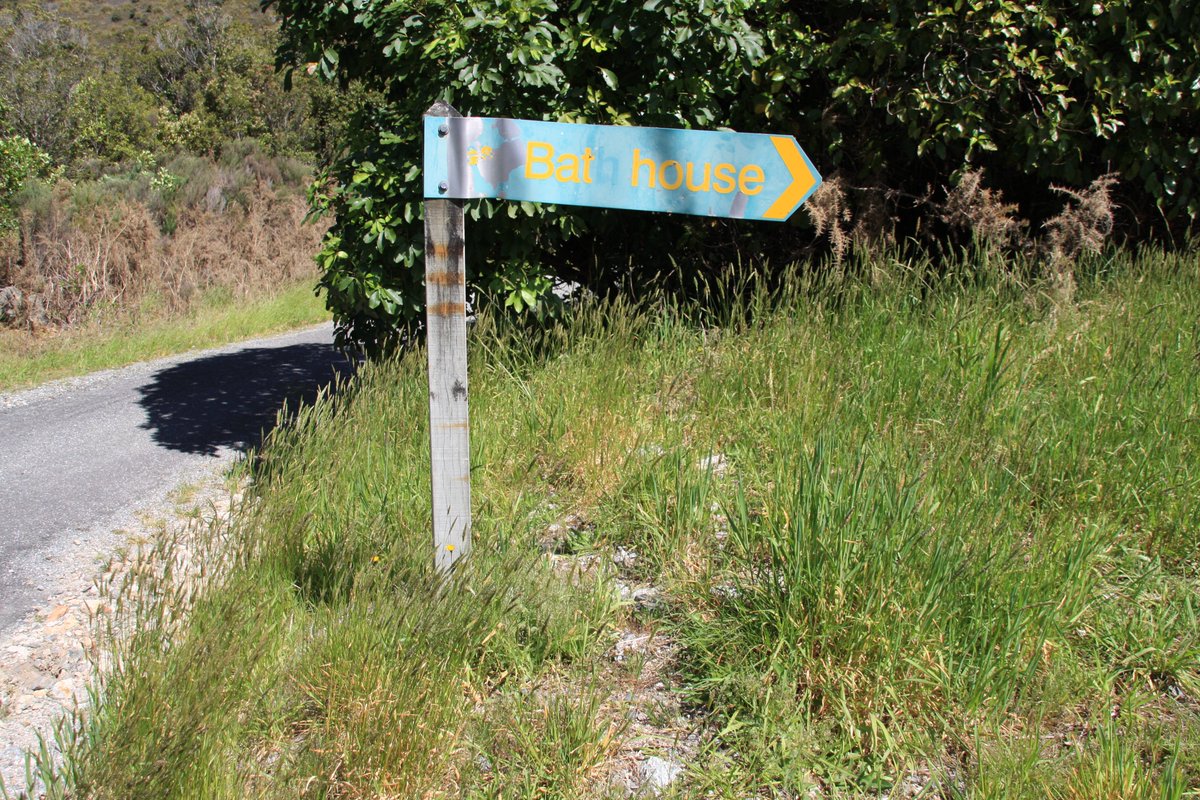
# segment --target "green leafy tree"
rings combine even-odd
[[[5,124],[12,132],[31,141],[61,163],[69,158],[71,149],[71,127],[68,120],[71,92],[86,72],[86,61],[82,35],[58,16],[41,10],[28,10],[23,5],[8,13],[8,26],[0,51],[0,96],[5,106]]]
[[[559,5],[551,0],[508,2],[310,2],[266,0],[284,23],[280,64],[309,70],[343,86],[360,85],[379,101],[361,109],[352,123],[345,156],[333,164],[312,198],[318,211],[333,214],[334,223],[318,261],[324,270],[323,285],[343,338],[383,347],[398,330],[419,320],[423,299],[421,269],[420,116],[437,99],[447,99],[464,113],[600,123],[675,126],[725,124],[736,88],[762,54],[762,40],[743,17],[751,4],[740,0],[626,3],[614,0]],[[549,260],[587,262],[571,252],[586,231],[592,239],[629,226],[629,220],[571,210],[484,202],[472,206],[471,280],[478,291],[500,295],[510,306],[544,311],[551,280],[568,272],[546,267]]]
[[[71,156],[76,159],[93,157],[113,162],[135,159],[142,152],[156,150],[160,141],[158,111],[154,97],[143,88],[119,75],[110,72],[99,75],[86,77],[77,84],[72,91],[68,117],[72,135]]]
[[[0,238],[11,234],[18,228],[17,196],[32,180],[52,180],[56,174],[51,157],[25,137],[19,136],[0,137]]]
[[[278,31],[251,24],[220,0],[188,0],[181,18],[164,25],[142,52],[125,53],[129,72],[137,76],[138,83],[159,101],[164,146],[198,152],[216,152],[226,140],[257,138],[273,153],[302,154],[320,150],[326,134],[319,130],[312,92],[316,79],[305,76],[296,83],[297,92],[286,93],[274,68],[274,52]]]
[[[377,97],[349,125],[344,155],[333,162],[313,196],[314,208],[335,219],[320,258],[323,285],[344,337],[376,346],[419,319],[421,308],[420,114],[436,99],[446,99],[466,114],[614,124],[731,128],[795,134],[824,173],[839,173],[850,190],[849,209],[866,225],[872,209],[910,233],[934,209],[929,188],[953,185],[964,172],[983,168],[993,184],[1036,224],[1062,207],[1054,185],[1081,187],[1114,170],[1121,174],[1120,201],[1127,231],[1180,232],[1200,213],[1200,188],[1194,180],[1200,143],[1200,19],[1183,0],[1117,1],[1090,4],[1000,0],[649,0],[633,2],[566,0],[263,0],[281,19],[280,68],[311,72],[341,87],[360,85]],[[790,226],[740,225],[484,201],[472,204],[468,268],[476,291],[498,295],[511,306],[542,311],[553,278],[596,279],[596,263],[627,264],[641,275],[661,268],[668,254],[691,270],[738,254],[787,260],[801,252],[803,215]]]
[[[924,186],[952,183],[965,168],[985,167],[993,182],[1035,219],[1050,216],[1061,205],[1050,185],[1083,186],[1113,170],[1121,175],[1128,222],[1179,230],[1200,214],[1200,187],[1194,181],[1200,147],[1200,60],[1193,57],[1200,46],[1200,16],[1180,0],[1114,0],[1102,3],[1014,2],[1007,0],[902,0],[898,2],[768,3],[757,6],[770,43],[767,58],[756,73],[759,111],[774,123],[797,130],[822,151],[828,165],[845,171],[856,182],[920,194]]]

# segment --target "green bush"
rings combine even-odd
[[[0,237],[15,231],[17,227],[18,194],[30,184],[39,180],[48,180],[56,176],[50,156],[23,136],[0,137]]]
[[[771,124],[796,131],[816,151],[819,165],[847,171],[856,180],[918,193],[927,183],[946,185],[965,166],[985,167],[998,187],[1036,219],[1051,215],[1058,204],[1049,187],[1054,183],[1080,187],[1113,170],[1125,185],[1126,221],[1180,228],[1200,212],[1200,187],[1192,181],[1200,148],[1199,62],[1189,56],[1200,47],[1200,21],[1184,3],[1119,1],[1089,4],[995,0],[904,0],[900,2],[840,2],[818,5],[777,2],[756,5],[759,23],[772,43],[755,76],[760,89],[754,106]]]
[[[158,114],[154,97],[139,85],[110,73],[85,78],[72,89],[69,117],[73,129],[72,144],[72,156],[76,159],[96,157],[112,162],[136,160],[141,152],[156,150],[160,140]]]
[[[314,196],[314,207],[336,217],[320,259],[328,300],[345,336],[376,345],[421,316],[420,114],[436,99],[446,99],[466,114],[598,123],[765,130],[796,134],[823,173],[840,175],[849,194],[846,207],[868,235],[929,230],[920,218],[936,216],[940,187],[951,186],[968,170],[982,170],[1023,215],[1040,224],[1063,206],[1052,186],[1082,187],[1113,170],[1120,171],[1122,223],[1131,234],[1180,233],[1200,211],[1200,193],[1192,178],[1200,151],[1200,62],[1188,56],[1200,48],[1200,20],[1179,2],[1071,4],[1001,0],[806,3],[783,0],[647,0],[641,3],[520,0],[452,2],[261,0],[282,19],[281,67],[303,68],[342,86],[363,85],[380,98],[356,116],[343,157],[334,163]],[[472,206],[468,256],[476,289],[537,300],[556,277],[597,281],[597,264],[632,266],[640,277],[663,269],[669,256],[693,269],[704,258],[718,264],[734,254],[791,258],[813,239],[803,218],[785,228],[483,202]]]
[[[34,5],[6,4],[0,11],[0,40],[5,52],[3,68],[0,72],[0,100],[3,116],[0,126],[7,133],[24,137],[49,154],[57,163],[65,163],[71,152],[71,127],[68,121],[71,91],[87,72],[83,35],[56,16]]]

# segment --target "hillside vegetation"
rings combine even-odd
[[[113,670],[99,685],[99,706],[64,734],[66,767],[44,771],[54,798],[624,797],[652,756],[684,766],[668,797],[892,797],[1185,798],[1200,784],[1200,505],[1200,345],[1198,257],[1150,252],[1092,257],[1076,267],[1077,295],[1066,302],[1012,261],[980,256],[945,266],[888,258],[788,270],[775,288],[752,276],[698,287],[704,301],[582,302],[541,334],[481,318],[470,335],[475,550],[448,584],[432,573],[424,353],[417,351],[368,366],[351,387],[304,410],[248,464],[248,492],[230,520],[199,531],[192,543],[166,541],[114,595],[118,612]]]
[[[288,93],[274,70],[275,20],[251,2],[124,0],[50,3],[21,0],[0,6],[0,322],[12,353],[39,353],[57,348],[55,333],[129,339],[129,331],[158,327],[220,302],[256,306],[317,277],[312,260],[325,227],[309,223],[306,194],[316,166],[334,146],[345,96],[300,77]],[[316,307],[302,317],[312,322],[324,316]],[[133,358],[162,354],[154,344]],[[159,345],[189,337],[168,335]]]
[[[42,6],[54,11],[81,31],[85,32],[88,40],[102,50],[114,51],[152,46],[155,38],[171,25],[185,22],[189,14],[207,4],[186,0],[57,0]],[[217,5],[235,22],[266,31],[278,25],[274,15],[262,12],[258,0],[225,0]]]

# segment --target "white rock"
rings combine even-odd
[[[637,634],[630,632],[626,632],[617,642],[614,649],[614,660],[618,663],[624,663],[629,655],[643,651],[650,638],[649,634]]]
[[[726,458],[723,454],[716,454],[700,459],[696,467],[705,471],[711,471],[714,476],[721,476],[728,470],[728,462]]]
[[[643,792],[648,790],[655,795],[661,794],[662,790],[668,787],[678,779],[685,771],[683,765],[655,756],[651,756],[643,761],[639,766],[638,771],[640,788]]]
[[[49,686],[51,682],[51,678],[28,662],[24,662],[9,670],[8,676],[13,682],[29,691],[35,691],[43,689]]]
[[[635,550],[617,546],[612,556],[612,562],[619,567],[630,567],[636,562],[640,555]]]
[[[719,600],[731,600],[736,599],[741,595],[738,589],[733,583],[723,583],[713,586],[710,590],[710,595]]]

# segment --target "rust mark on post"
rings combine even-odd
[[[441,260],[448,259],[454,260],[463,253],[463,242],[452,238],[449,243],[437,243],[427,244],[426,256]]]
[[[451,302],[431,303],[427,310],[428,316],[444,317],[465,316],[465,303]]]
[[[453,286],[465,284],[465,275],[462,273],[448,272],[428,272],[426,276],[426,282],[441,286]]]

